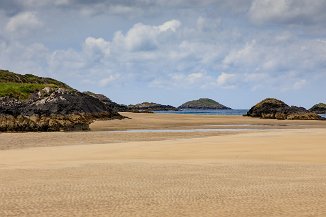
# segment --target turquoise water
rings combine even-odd
[[[233,109],[209,110],[199,110],[191,109],[193,110],[189,110],[171,111],[155,111],[155,113],[173,114],[190,114],[207,115],[237,115],[241,116],[247,113],[248,109]]]

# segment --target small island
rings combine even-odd
[[[133,112],[146,112],[163,111],[177,111],[178,109],[170,105],[164,105],[156,103],[150,102],[144,102],[142,103],[141,103],[133,105],[129,105],[128,107],[128,111]]]
[[[185,103],[178,107],[178,109],[184,110],[185,109],[200,109],[204,110],[215,109],[232,109],[230,108],[225,106],[214,100],[207,98],[199,98],[201,99],[189,101]]]

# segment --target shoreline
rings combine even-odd
[[[123,113],[121,114],[132,119],[96,121],[90,125],[91,131],[71,132],[44,132],[0,133],[0,150],[28,148],[33,147],[47,147],[86,144],[95,144],[118,143],[137,141],[157,141],[183,139],[200,138],[212,136],[218,136],[238,134],[244,134],[256,132],[280,129],[303,129],[326,128],[326,122],[322,121],[290,121],[267,119],[261,119],[239,116],[221,116],[213,115],[209,116],[168,114],[162,114]]]

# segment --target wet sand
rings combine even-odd
[[[59,146],[89,144],[101,144],[140,141],[148,141],[171,140],[189,138],[196,138],[212,136],[216,136],[254,132],[258,130],[277,129],[301,129],[326,128],[326,121],[285,121],[257,119],[239,116],[220,116],[198,115],[155,114],[121,113],[131,119],[105,121],[97,121],[90,125],[91,131],[83,132],[70,132],[14,133],[0,133],[0,150],[35,147]],[[217,131],[208,131],[192,132],[193,129],[217,129]],[[146,130],[159,130],[163,130],[163,132],[146,132]],[[129,130],[142,130],[138,132],[129,132]]]
[[[54,133],[0,134],[0,147],[13,146],[0,151],[0,216],[238,216],[326,216],[326,123],[319,121],[285,121],[263,120],[240,117],[185,116],[146,114],[129,114],[133,119],[109,122],[97,122],[92,125],[92,131],[83,133]],[[112,133],[107,130],[150,129],[181,129],[249,127],[248,124],[261,125],[248,132],[211,132],[207,134],[181,133],[174,137],[172,133],[134,133],[126,132]],[[234,125],[225,127],[215,125]],[[257,128],[266,130],[257,131]]]

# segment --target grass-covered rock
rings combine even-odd
[[[320,120],[323,118],[321,117],[315,113],[309,111],[302,107],[292,106],[287,105],[287,104],[280,100],[272,98],[267,98],[258,103],[249,110],[246,115],[251,117],[255,117],[267,119],[273,119],[286,120],[284,119],[293,120]]]
[[[185,103],[178,107],[178,109],[204,109],[202,110],[209,109],[232,109],[230,108],[225,106],[214,100],[207,98],[199,98],[201,99],[189,101]]]
[[[73,89],[62,82],[49,78],[44,78],[32,75],[22,75],[7,71],[0,70],[0,131],[34,131],[85,130],[89,129],[89,124],[96,119],[108,119],[123,118],[118,113],[109,106],[98,99]]]
[[[128,107],[129,111],[134,112],[145,112],[162,111],[175,111],[178,109],[173,106],[169,105],[164,105],[152,102],[144,102],[142,103],[141,103],[133,105],[129,105]]]
[[[324,103],[320,103],[313,106],[313,107],[309,109],[309,111],[319,114],[326,114],[326,104]]]

